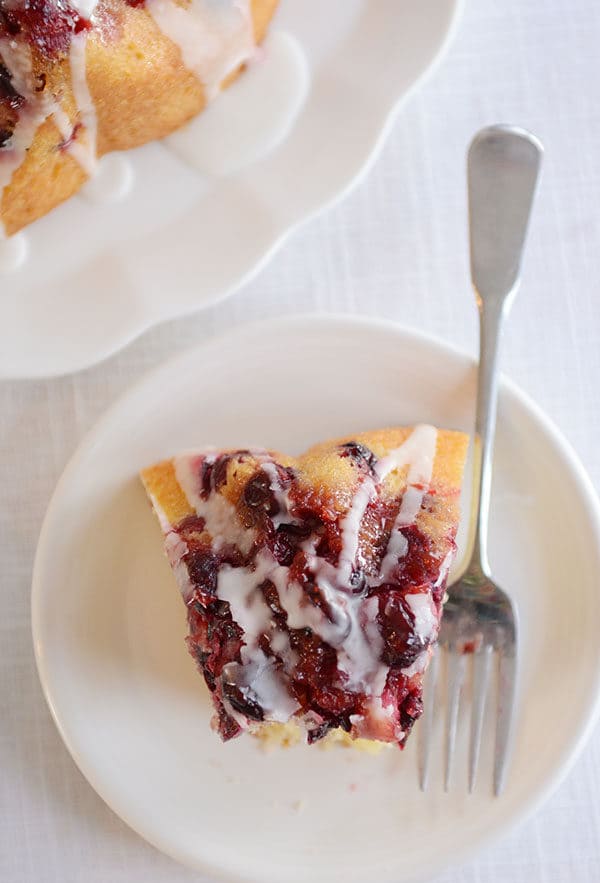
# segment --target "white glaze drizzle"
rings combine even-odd
[[[290,509],[289,488],[283,487],[280,475],[276,465],[271,455],[263,449],[251,448],[250,452],[257,460],[261,465],[263,471],[270,480],[270,489],[277,504],[278,510],[271,518],[271,519],[276,530],[281,524],[301,524],[301,521],[291,514]]]
[[[267,656],[258,648],[251,649],[246,644],[241,651],[242,664],[231,663],[224,667],[223,676],[225,680],[231,679],[242,693],[249,691],[252,699],[260,704],[265,720],[286,723],[299,707],[298,703],[293,699],[275,661]],[[247,726],[245,718],[238,715],[234,717],[241,726]],[[224,704],[228,712],[232,704],[224,697]]]
[[[248,0],[229,0],[217,3],[204,0],[190,0],[189,5],[183,7],[173,0],[147,0],[146,8],[162,32],[179,47],[184,66],[193,73],[203,85],[208,100],[212,100],[217,94],[224,79],[238,67],[250,59],[255,51],[252,17]]]
[[[77,10],[82,17],[91,20],[96,7],[98,4],[98,0],[69,0],[71,6]]]
[[[380,660],[383,641],[376,625],[377,607],[377,598],[366,598],[351,593],[348,583],[343,582],[344,574],[328,562],[318,557],[310,553],[305,543],[304,549],[307,556],[307,567],[313,574],[317,585],[331,612],[333,623],[316,607],[307,603],[301,587],[292,583],[284,598],[280,597],[281,606],[288,604],[291,596],[295,607],[294,627],[301,628],[307,624],[324,640],[337,650],[338,666],[348,677],[348,686],[352,689],[358,689],[368,694],[380,695],[385,685],[388,669]],[[311,616],[307,617],[307,609],[313,611]]]
[[[380,476],[410,463],[407,479],[407,487],[403,496],[400,508],[391,532],[386,553],[381,565],[381,577],[384,582],[392,569],[408,550],[408,543],[401,529],[413,523],[422,505],[424,496],[430,485],[435,457],[437,438],[437,432],[434,427],[427,425],[419,425],[402,447],[377,463],[376,470]]]
[[[414,675],[423,673],[427,667],[431,655],[433,651],[430,646],[419,654],[418,655],[412,664],[402,669],[402,674],[407,677],[413,677]]]
[[[96,116],[94,106],[87,85],[85,61],[86,32],[72,36],[70,62],[73,93],[80,121],[85,128],[83,138],[73,136],[74,126],[58,100],[46,92],[36,92],[33,77],[32,55],[29,46],[20,40],[0,38],[0,55],[6,68],[10,72],[12,85],[25,101],[19,109],[16,126],[7,144],[0,149],[0,197],[11,181],[14,173],[21,165],[40,125],[51,116],[66,145],[66,150],[78,163],[88,175],[92,175],[96,164]]]
[[[356,561],[359,545],[359,536],[361,525],[369,503],[375,498],[379,482],[369,475],[365,475],[354,495],[350,508],[340,525],[342,546],[340,553],[338,568],[340,582],[346,587],[350,589],[350,580]]]
[[[377,495],[379,487],[388,475],[408,465],[407,487],[402,499],[401,507],[392,530],[387,552],[382,564],[382,576],[386,575],[391,567],[407,552],[408,544],[400,529],[413,523],[420,508],[431,479],[437,439],[437,429],[428,425],[418,425],[404,443],[376,464],[373,476],[368,474],[364,476],[347,514],[341,523],[342,547],[339,570],[342,581],[348,585],[356,560],[359,544],[359,533],[364,515],[369,504]]]
[[[228,176],[264,158],[273,151],[287,138],[301,111],[308,93],[310,78],[308,61],[303,47],[291,34],[275,30],[268,35],[247,66],[243,75],[202,113],[167,137],[162,143],[189,166],[204,175],[215,177]]]
[[[68,149],[89,178],[95,173],[97,166],[97,154],[96,150],[97,134],[97,117],[94,103],[90,93],[87,80],[86,61],[87,33],[84,31],[79,34],[75,34],[72,38],[69,57],[71,74],[71,83],[79,121],[84,128],[83,139],[76,133]]]
[[[78,195],[96,205],[103,205],[121,200],[132,191],[134,180],[134,173],[132,161],[121,153],[110,153],[100,159],[94,175],[85,182]]]
[[[0,200],[14,173],[23,161],[37,129],[47,116],[46,108],[34,91],[32,80],[32,57],[29,47],[11,39],[0,38],[0,55],[5,66],[11,75],[12,86],[24,98],[24,105],[19,108],[17,122],[11,137],[6,145],[0,149]]]
[[[190,601],[193,595],[194,587],[192,582],[186,565],[184,559],[188,552],[188,547],[184,540],[174,531],[169,530],[165,537],[165,548],[169,562],[186,603]]]
[[[263,634],[269,638],[271,647],[282,659],[286,670],[293,668],[295,658],[287,634],[279,630],[258,586],[264,579],[269,578],[276,564],[263,555],[251,577],[247,568],[222,567],[218,574],[217,597],[229,603],[233,618],[243,630],[245,643],[241,651],[242,666],[235,668],[237,687],[250,690],[254,699],[260,703],[266,720],[285,722],[300,707],[292,698],[284,676],[273,659],[269,659],[258,645],[258,640]],[[232,666],[228,666],[227,676],[232,676]]]
[[[429,594],[421,593],[407,593],[404,597],[405,602],[407,603],[413,615],[415,624],[415,633],[420,640],[424,643],[432,641],[435,637],[437,632],[437,614],[434,607],[433,602]]]
[[[272,649],[283,662],[285,672],[291,672],[296,661],[286,633],[278,629],[259,587],[267,578],[275,586],[289,628],[298,629],[308,627],[337,651],[338,667],[347,674],[349,688],[359,689],[370,697],[368,716],[382,725],[389,717],[381,698],[390,668],[380,660],[383,644],[377,621],[379,599],[375,596],[367,598],[352,593],[350,579],[358,553],[361,524],[367,508],[388,476],[396,470],[408,467],[407,485],[383,563],[387,568],[393,555],[396,561],[407,549],[399,542],[400,528],[413,524],[430,484],[438,432],[432,427],[423,425],[415,428],[405,443],[377,463],[373,475],[363,476],[342,524],[342,553],[337,567],[316,555],[316,538],[309,538],[301,545],[321,595],[330,608],[330,618],[308,599],[302,587],[289,578],[289,568],[279,564],[268,549],[259,549],[251,567],[222,566],[218,573],[217,596],[230,605],[232,617],[243,630],[245,645],[242,651],[243,675],[238,671],[236,681],[260,703],[267,720],[286,721],[298,707],[285,687],[285,674],[268,659],[258,645],[259,637],[267,635]],[[211,450],[205,453],[175,457],[174,464],[177,479],[191,506],[204,521],[216,552],[225,544],[237,546],[246,555],[256,539],[256,532],[242,525],[235,509],[221,494],[213,493],[205,500],[200,493],[201,463],[214,464],[218,456]],[[276,524],[293,522],[288,491],[272,458],[265,450],[250,451],[267,476],[280,511],[272,518]],[[409,593],[404,597],[414,617],[416,634],[425,643],[434,639],[437,632],[437,613],[429,594]],[[181,566],[187,547],[172,540],[167,551],[185,599],[191,598],[189,577]],[[427,650],[402,672],[408,677],[423,670],[427,661]],[[442,563],[436,587],[446,576],[453,556],[450,551]],[[247,726],[249,722],[226,702],[226,709],[240,725]],[[395,738],[402,739],[402,732],[396,728]]]
[[[193,457],[181,456],[174,459],[176,477],[190,505],[199,517],[204,519],[206,529],[211,536],[215,551],[219,551],[225,544],[237,546],[243,554],[248,554],[256,537],[255,532],[242,525],[233,506],[220,494],[211,494],[206,501],[200,494],[198,471],[202,461],[212,464],[217,458],[211,454],[207,456],[198,455]]]
[[[258,561],[256,568],[253,572],[253,578],[249,580],[249,570],[245,568],[236,568],[226,565],[219,569],[217,588],[217,594],[220,599],[229,603],[233,619],[239,624],[243,631],[248,644],[254,644],[262,634],[269,631],[272,614],[261,593],[257,588],[264,579],[269,578],[274,565],[272,561],[267,562],[265,567],[263,561]]]
[[[408,466],[407,485],[382,566],[382,582],[391,568],[408,549],[408,544],[400,529],[414,522],[431,479],[437,439],[437,430],[432,426],[421,425],[416,427],[404,443],[376,464],[373,475],[365,474],[355,493],[350,507],[340,526],[342,547],[337,568],[314,556],[308,558],[308,565],[332,610],[337,611],[346,622],[347,634],[338,653],[338,665],[348,676],[350,687],[360,689],[367,694],[381,695],[389,668],[380,662],[382,640],[375,623],[377,613],[376,598],[365,600],[352,594],[351,578],[357,559],[361,526],[369,504],[377,497],[382,483],[392,472]]]
[[[439,588],[445,581],[448,575],[455,556],[455,552],[452,548],[446,555],[440,567],[439,575],[434,585],[434,588]]]

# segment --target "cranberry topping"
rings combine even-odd
[[[272,549],[274,556],[280,565],[290,567],[297,553],[300,541],[308,534],[299,534],[295,531],[296,526],[292,524],[282,524],[276,530]]]
[[[279,510],[279,506],[271,489],[271,480],[263,470],[259,470],[248,482],[245,487],[243,493],[243,500],[247,508],[250,524],[258,527],[265,524],[265,516],[272,516],[278,514]]]
[[[355,441],[351,441],[342,445],[340,456],[351,458],[359,467],[363,471],[373,474],[377,459],[376,455],[367,447]]]
[[[193,608],[188,611],[188,619],[190,626],[190,635],[188,639],[188,646],[193,656],[202,667],[204,673],[209,672],[209,681],[220,676],[224,668],[229,662],[240,662],[240,652],[243,645],[243,633],[239,626],[233,621],[227,605],[227,613],[221,614],[213,610]]]
[[[90,21],[83,17],[65,0],[27,0],[11,8],[0,7],[0,36],[11,37],[21,36],[45,56],[53,58],[68,51],[73,35],[92,28]]]
[[[341,532],[339,522],[333,522],[326,520],[321,525],[315,532],[320,537],[316,547],[316,553],[319,558],[323,558],[330,563],[335,565],[338,561],[342,546],[341,537]]]
[[[227,741],[240,735],[242,731],[239,725],[225,710],[222,703],[217,698],[216,702],[217,714],[216,721],[213,722],[213,726],[216,726],[223,740]]]
[[[224,680],[222,689],[224,697],[229,701],[233,708],[251,720],[258,721],[264,720],[264,713],[262,708],[258,702],[252,696],[248,689],[244,689],[236,684]]]
[[[200,477],[201,491],[201,497],[206,501],[213,491],[218,491],[226,484],[227,480],[228,467],[232,459],[231,455],[226,454],[222,454],[213,461],[206,459],[202,461]]]
[[[421,695],[421,688],[409,693],[399,707],[399,720],[403,731],[408,734],[415,722],[421,715],[423,711],[423,705]]]
[[[210,654],[204,651],[198,646],[193,646],[190,649],[198,664],[198,666],[203,675],[208,688],[213,693],[216,689],[216,681],[213,673],[208,666]]]
[[[415,524],[402,529],[409,547],[382,584],[377,581],[399,504],[379,499],[370,503],[362,518],[360,543],[355,567],[345,590],[355,604],[377,598],[375,613],[370,605],[366,628],[375,627],[381,639],[380,663],[388,669],[385,688],[381,700],[389,718],[384,720],[372,708],[372,696],[349,686],[349,676],[339,666],[337,638],[333,647],[311,628],[291,628],[280,598],[281,587],[275,578],[263,580],[256,589],[268,608],[264,632],[255,637],[256,645],[285,682],[286,688],[299,706],[297,714],[313,720],[307,736],[310,743],[320,740],[333,728],[352,729],[352,721],[364,721],[364,733],[391,739],[409,731],[421,712],[421,675],[403,673],[428,646],[416,633],[414,615],[404,595],[421,591],[430,595],[439,605],[444,586],[433,589],[440,573],[440,552]],[[188,643],[217,705],[216,725],[224,740],[237,736],[242,730],[227,712],[227,707],[251,721],[264,721],[266,712],[245,679],[241,656],[246,636],[231,614],[229,603],[217,597],[219,569],[224,566],[253,570],[261,567],[260,552],[269,549],[279,566],[288,568],[287,580],[302,588],[304,604],[317,606],[342,643],[352,625],[345,609],[329,604],[319,586],[314,557],[324,565],[337,566],[342,545],[340,518],[316,493],[299,488],[292,471],[276,466],[281,490],[289,492],[290,503],[282,504],[278,489],[272,490],[273,477],[259,466],[244,486],[237,508],[240,521],[255,532],[256,539],[248,555],[243,556],[237,548],[210,548],[203,518],[189,516],[176,529],[188,548],[184,560],[195,591],[188,607],[190,634]],[[222,489],[240,453],[205,460],[200,466],[201,495],[207,500]],[[350,457],[360,470],[373,470],[376,460],[371,451],[354,442],[344,446],[342,456]],[[284,642],[271,640],[275,634],[286,633],[291,653]]]
[[[430,539],[414,524],[402,529],[403,534],[408,542],[408,549],[406,553],[399,561],[393,572],[394,583],[403,588],[411,588],[411,591],[416,591],[420,586],[425,591],[429,591],[437,579],[441,563],[438,556],[432,552]]]
[[[185,557],[186,563],[190,577],[195,586],[197,586],[202,595],[210,598],[216,597],[217,583],[217,576],[219,564],[219,558],[208,548],[199,547],[189,551]]]
[[[336,616],[326,601],[315,581],[314,575],[310,571],[307,566],[306,554],[301,550],[294,560],[290,568],[290,580],[301,586],[306,599],[307,604],[311,604],[319,608],[328,619],[332,623],[336,622]]]
[[[292,687],[296,699],[304,710],[315,710],[333,726],[346,726],[350,714],[355,713],[360,702],[360,697],[355,693],[343,689],[335,685],[342,681],[342,676],[337,667],[337,658],[335,650],[323,641],[308,628],[290,631],[290,641],[292,648],[298,653],[298,662],[295,669]]]
[[[6,67],[0,62],[0,149],[8,142],[12,135],[18,119],[18,113],[25,100],[15,89],[12,83],[12,79],[10,74]]]
[[[410,666],[427,646],[415,633],[415,626],[413,614],[404,601],[402,593],[392,586],[384,585],[378,592],[379,608],[378,621],[384,645],[382,656],[383,661],[390,665],[396,665],[402,668]]]
[[[334,726],[332,722],[325,722],[308,731],[307,738],[308,744],[311,745],[324,738],[327,734]]]
[[[24,102],[24,98],[13,87],[11,74],[5,66],[0,61],[0,102],[14,109],[18,109]]]
[[[277,620],[280,627],[287,622],[287,615],[281,606],[279,595],[275,586],[271,580],[266,580],[258,587],[262,594],[275,619]]]

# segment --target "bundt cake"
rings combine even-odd
[[[278,0],[0,0],[0,234],[11,235],[72,195],[93,174],[98,158],[110,151],[125,150],[165,136],[199,113],[223,86],[229,84],[253,53],[257,42],[263,38]]]
[[[422,681],[438,632],[448,572],[455,553],[461,481],[468,439],[464,434],[422,426],[369,432],[317,445],[297,459],[267,450],[206,450],[169,459],[140,473],[162,529],[167,555],[187,607],[189,629],[188,646],[212,695],[215,711],[213,726],[226,741],[245,732],[290,743],[294,731],[310,743],[330,738],[363,747],[369,742],[403,745],[421,710]]]

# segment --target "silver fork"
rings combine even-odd
[[[474,444],[473,501],[466,569],[448,591],[442,622],[438,649],[433,657],[425,691],[425,704],[419,745],[419,776],[422,790],[427,785],[435,708],[435,691],[440,665],[440,649],[447,651],[447,701],[444,788],[448,791],[455,749],[461,694],[467,670],[467,659],[472,659],[473,681],[468,772],[468,789],[474,790],[492,662],[496,658],[498,673],[493,789],[496,796],[503,790],[513,718],[518,657],[516,609],[507,594],[493,582],[488,558],[487,541],[499,373],[498,351],[502,328],[520,282],[520,264],[543,152],[540,142],[530,134],[514,127],[495,126],[482,130],[471,143],[468,159],[471,271],[480,317],[480,351]]]

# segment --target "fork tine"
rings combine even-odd
[[[469,755],[468,787],[469,793],[473,793],[479,759],[483,724],[492,654],[492,645],[485,645],[481,650],[473,655],[473,690]]]
[[[514,651],[507,653],[501,649],[499,653],[498,672],[498,699],[494,767],[494,793],[497,797],[504,788],[509,745],[511,733],[514,708],[517,663]]]
[[[465,654],[457,653],[451,650],[448,654],[448,700],[446,730],[444,789],[447,793],[449,789],[456,738],[458,714],[460,699],[464,678],[466,661]]]
[[[419,781],[420,788],[424,792],[427,787],[429,771],[429,762],[431,751],[436,691],[439,668],[439,662],[440,650],[436,648],[432,656],[427,673],[424,691],[424,707],[419,729],[418,761]]]

